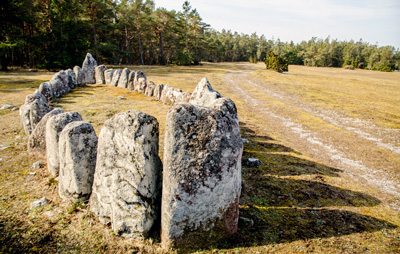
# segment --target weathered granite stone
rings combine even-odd
[[[260,160],[259,160],[255,158],[247,158],[243,160],[243,164],[246,166],[251,167],[257,167],[263,164],[262,163]]]
[[[164,86],[163,84],[160,84],[156,85],[156,86],[154,90],[153,95],[153,96],[157,98],[159,100],[160,100]]]
[[[176,98],[176,102],[174,103],[179,103],[181,102],[188,103],[190,100],[192,96],[192,93],[187,92],[183,92]]]
[[[115,71],[114,69],[112,80],[110,85],[113,86],[117,86],[119,80],[122,72],[120,69],[116,69]]]
[[[59,136],[61,132],[67,124],[76,121],[82,121],[81,116],[76,112],[67,112],[50,117],[46,124],[46,150],[47,164],[49,172],[53,177],[58,176],[59,172]]]
[[[100,65],[95,68],[95,74],[96,84],[106,84],[105,77],[105,73],[104,73],[107,69],[105,65]]]
[[[192,98],[189,102],[196,105],[206,106],[207,107],[215,102],[217,99],[222,97],[219,92],[218,92],[212,88],[207,78],[203,78],[196,87],[192,94]]]
[[[181,89],[177,89],[172,87],[169,85],[165,85],[163,88],[160,99],[164,104],[174,104],[178,102],[182,102],[184,97],[184,93]]]
[[[51,80],[50,81],[51,87],[53,92],[53,96],[57,97],[57,98],[62,96],[70,92],[72,90],[71,89],[68,83],[68,76],[65,71],[59,71],[58,73],[54,74]]]
[[[15,107],[15,106],[8,104],[4,104],[0,109],[2,110],[11,109]]]
[[[35,153],[42,156],[46,156],[46,124],[50,117],[63,113],[64,113],[62,109],[58,108],[56,108],[51,111],[44,116],[36,126],[33,131],[28,140],[28,151],[32,153]]]
[[[101,222],[106,224],[111,222],[112,227],[115,232],[126,237],[139,238],[145,237],[153,225],[154,221],[158,218],[160,209],[161,185],[161,176],[162,166],[158,154],[159,124],[155,118],[140,111],[131,110],[116,115],[105,123],[99,135],[98,152],[94,180],[90,202],[90,209],[99,217]]]
[[[118,85],[117,86],[121,88],[127,88],[128,82],[130,71],[128,68],[124,68],[122,72],[121,73],[118,83]]]
[[[114,70],[112,69],[106,69],[104,73],[106,85],[111,85],[112,80],[113,78]]]
[[[141,71],[137,71],[135,72],[134,85],[134,90],[140,93],[144,94],[145,90],[147,86],[147,79],[145,74]]]
[[[67,124],[60,134],[59,141],[60,168],[59,171],[59,194],[61,198],[74,202],[80,202],[88,200],[91,193],[96,162],[97,148],[97,137],[92,125],[89,123],[81,121],[76,121]]]
[[[25,100],[25,104],[20,107],[19,113],[21,117],[21,123],[23,127],[26,134],[30,135],[45,114],[52,110],[47,104],[47,100],[37,89],[33,94],[27,95]]]
[[[48,100],[46,101],[50,100],[53,96],[52,88],[50,82],[45,82],[41,83],[39,87],[39,92]]]
[[[97,62],[90,53],[87,53],[87,54],[82,66],[82,71],[84,72],[85,76],[85,83],[88,84],[94,84],[96,83],[95,76],[95,69],[98,65]]]
[[[128,81],[128,83],[127,88],[132,91],[134,91],[134,83],[136,72],[132,70],[129,74]]]
[[[71,69],[69,69],[65,71],[67,75],[68,79],[68,84],[71,89],[72,89],[78,86],[76,77],[75,72]]]
[[[73,69],[74,72],[76,77],[77,82],[77,86],[83,86],[85,83],[85,74],[79,66],[75,66]]]
[[[42,168],[45,164],[46,163],[42,161],[38,161],[34,163],[33,162],[32,167],[38,169]]]
[[[243,148],[238,122],[222,110],[185,103],[172,106],[169,110],[167,116],[164,149],[163,189],[162,200],[162,232],[161,239],[164,246],[177,245],[204,246],[217,241],[236,232],[238,223],[239,211],[239,200],[241,189],[241,159]]]
[[[48,199],[47,201],[46,197],[43,197],[42,199],[34,201],[33,203],[32,201],[30,208],[31,210],[36,208],[37,207],[44,206],[48,204]]]
[[[151,81],[150,81],[146,88],[145,93],[145,95],[151,97],[153,96],[156,85]]]

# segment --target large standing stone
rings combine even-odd
[[[203,78],[196,87],[192,94],[192,97],[189,102],[196,105],[207,106],[209,106],[214,103],[217,99],[222,97],[219,92],[218,92],[212,88],[207,78]]]
[[[72,89],[78,86],[77,81],[75,73],[72,69],[68,69],[66,72],[66,73],[68,77],[68,83],[70,88]]]
[[[104,73],[106,85],[109,85],[110,87],[113,78],[114,70],[112,69],[106,69]]]
[[[85,76],[85,83],[88,84],[94,84],[96,83],[95,76],[95,69],[98,65],[97,62],[90,53],[87,53],[87,54],[82,66],[82,71],[84,72]]]
[[[106,84],[105,77],[105,73],[104,73],[107,69],[105,65],[100,65],[95,68],[95,74],[96,84]]]
[[[156,85],[153,95],[155,97],[159,100],[160,100],[164,86],[163,84],[160,84]]]
[[[76,121],[82,121],[81,116],[76,112],[68,112],[53,116],[47,121],[46,126],[46,148],[47,166],[50,174],[55,177],[59,174],[59,136],[61,132],[67,124]]]
[[[85,83],[85,74],[79,66],[75,66],[73,69],[74,72],[76,77],[78,87],[79,86],[83,86]]]
[[[90,208],[99,217],[101,222],[106,224],[110,222],[115,232],[126,237],[139,238],[146,236],[159,215],[161,191],[161,174],[162,168],[158,153],[159,124],[155,118],[140,111],[131,110],[116,115],[105,123],[99,135],[98,152],[92,194],[90,200]]]
[[[145,90],[147,86],[147,79],[145,75],[142,71],[136,71],[135,75],[134,84],[134,90],[140,93],[144,94]]]
[[[53,96],[52,88],[50,82],[44,82],[40,84],[39,88],[39,92],[48,100],[50,100]]]
[[[91,193],[96,162],[97,148],[97,137],[91,124],[83,121],[75,121],[66,125],[60,135],[59,140],[60,169],[59,178],[59,194],[63,199],[75,202],[79,202],[88,200]]]
[[[119,79],[118,84],[117,86],[121,88],[127,88],[128,82],[130,71],[128,68],[124,68]]]
[[[113,75],[112,80],[110,85],[113,86],[117,86],[122,72],[120,69],[115,69]]]
[[[151,81],[150,81],[146,88],[145,93],[146,96],[152,97],[154,93],[154,91],[156,87],[156,85]]]
[[[241,159],[243,148],[238,122],[223,110],[183,103],[170,108],[167,115],[166,131],[165,135],[162,206],[162,245],[167,246],[174,245],[178,246],[187,245],[204,247],[225,237],[234,234],[237,230],[239,210],[239,200],[241,189]]]
[[[63,113],[63,109],[56,108],[51,111],[44,116],[36,126],[33,131],[28,140],[28,151],[39,155],[46,156],[46,124],[49,119],[53,116]]]
[[[128,82],[127,88],[132,91],[134,91],[134,83],[136,72],[134,71],[132,71],[129,73]]]
[[[26,134],[30,135],[43,116],[48,113],[52,109],[47,105],[47,100],[37,89],[33,94],[27,95],[25,99],[25,104],[20,107],[19,112],[21,119],[21,123],[23,127]]]
[[[54,96],[58,98],[68,93],[71,89],[69,86],[68,81],[68,77],[65,71],[59,71],[58,73],[54,74],[50,82],[53,93]]]

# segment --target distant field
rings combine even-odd
[[[238,109],[242,137],[250,141],[244,148],[243,158],[253,157],[261,160],[263,165],[256,168],[243,167],[243,187],[240,210],[241,216],[254,220],[254,226],[242,225],[235,236],[205,250],[190,250],[199,253],[307,253],[400,253],[400,73],[388,73],[360,70],[353,71],[334,68],[315,68],[290,65],[288,73],[282,74],[265,70],[263,64],[234,63],[206,64],[189,67],[129,66],[130,69],[144,71],[149,81],[165,84],[191,92],[203,77],[207,77],[213,87],[223,95],[234,100]],[[11,146],[0,151],[0,231],[0,252],[9,253],[17,252],[120,253],[162,253],[158,231],[148,240],[142,242],[116,237],[109,227],[101,225],[84,204],[66,204],[58,196],[57,183],[47,172],[46,168],[38,170],[30,167],[38,158],[26,152],[27,137],[20,126],[18,111],[2,110],[0,114],[0,145]],[[123,89],[101,85],[88,85],[52,102],[52,106],[79,112],[84,120],[92,123],[98,135],[104,122],[115,114],[130,109],[140,110],[156,117],[160,123],[160,155],[162,156],[166,114],[170,106],[140,94]],[[16,73],[0,73],[0,104],[22,105],[26,95],[33,92],[41,83],[50,79],[53,73],[37,72],[20,72]],[[51,200],[50,204],[32,211],[28,208],[31,202],[44,196]],[[117,96],[125,96],[127,100],[118,100]]]

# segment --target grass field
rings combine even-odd
[[[264,70],[264,64],[224,63],[189,67],[129,66],[130,69],[145,71],[149,81],[165,84],[191,92],[203,77],[207,77],[215,89],[234,100],[238,109],[242,137],[250,141],[244,148],[243,158],[253,157],[261,160],[264,165],[254,168],[243,167],[243,187],[240,205],[240,215],[253,220],[255,225],[240,225],[237,235],[203,250],[189,250],[199,253],[400,253],[400,73],[388,73],[360,70],[352,71],[334,68],[312,68],[301,66],[289,66],[289,73],[281,74]],[[27,137],[20,126],[18,111],[0,110],[0,145],[10,147],[0,151],[0,228],[0,253],[52,253],[56,252],[83,253],[173,253],[180,250],[161,250],[159,231],[155,231],[150,239],[140,242],[115,236],[110,227],[101,225],[84,204],[65,203],[58,196],[57,183],[47,172],[47,168],[35,169],[31,165],[40,159],[26,152]],[[123,89],[101,85],[88,85],[73,90],[70,94],[53,101],[51,106],[79,112],[84,120],[92,123],[98,135],[104,122],[115,114],[130,109],[140,110],[156,117],[160,124],[160,155],[162,159],[166,112],[169,106],[146,96]],[[0,104],[22,105],[26,95],[33,92],[41,82],[50,80],[52,73],[40,72],[0,73]],[[30,203],[45,196],[51,202],[46,206],[30,210]],[[127,100],[118,100],[117,96],[124,96]]]

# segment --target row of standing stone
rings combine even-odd
[[[84,122],[78,112],[64,112],[60,109],[51,110],[42,91],[37,91],[32,95],[28,95],[23,111],[28,111],[29,116],[36,116],[39,107],[42,117],[29,118],[29,126],[34,129],[28,141],[28,149],[32,152],[45,152],[51,175],[59,177],[59,193],[62,198],[76,202],[89,199],[90,210],[97,215],[102,223],[111,223],[113,229],[117,234],[134,238],[142,238],[147,236],[157,220],[161,217],[161,238],[164,246],[177,246],[207,243],[212,240],[216,241],[237,231],[241,185],[241,159],[243,148],[236,107],[231,99],[223,97],[213,89],[206,78],[202,79],[192,94],[168,86],[158,85],[147,81],[143,72],[137,71],[107,69],[104,65],[98,66],[95,60],[88,54],[83,65],[82,71],[75,75],[82,82],[104,84],[125,88],[155,97],[167,104],[175,104],[168,110],[164,147],[164,168],[158,155],[159,124],[156,118],[142,112],[133,110],[118,114],[105,122],[98,139],[90,123]],[[72,78],[63,79],[63,73],[58,72],[54,78],[65,82],[53,86],[56,82],[49,82],[53,96],[61,95]]]

